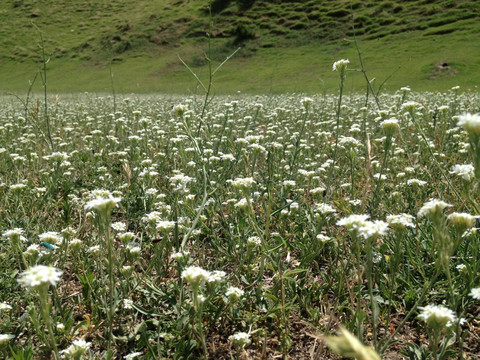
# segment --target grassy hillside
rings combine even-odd
[[[110,63],[113,69],[115,90],[146,92],[158,91],[199,92],[194,80],[178,59],[179,54],[203,79],[206,75],[207,32],[211,37],[211,58],[216,66],[237,47],[241,48],[234,58],[216,75],[215,88],[216,92],[310,92],[335,91],[338,75],[331,72],[331,63],[341,57],[349,57],[352,69],[360,67],[353,43],[353,23],[371,77],[375,77],[377,86],[389,77],[384,89],[393,91],[408,84],[416,90],[443,90],[455,85],[473,89],[480,78],[480,45],[475,41],[480,25],[475,20],[480,14],[480,3],[474,0],[428,0],[406,1],[399,4],[394,1],[304,1],[212,0],[212,24],[209,24],[208,2],[193,0],[182,1],[176,0],[153,1],[99,0],[72,1],[62,0],[5,0],[0,3],[0,45],[2,49],[0,60],[0,89],[7,91],[25,91],[41,64],[41,34],[48,59],[48,88],[55,92],[88,91],[111,91]],[[352,72],[349,76],[349,89],[358,90],[365,87],[361,74]]]

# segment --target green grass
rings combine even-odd
[[[336,91],[335,77],[326,71],[337,58],[347,57],[355,64],[358,57],[351,42],[353,38],[351,15],[353,10],[358,37],[370,75],[380,82],[394,74],[385,86],[386,90],[393,91],[406,84],[417,90],[444,90],[458,84],[465,88],[473,88],[478,83],[480,48],[473,40],[479,26],[474,19],[480,8],[477,1],[439,1],[433,2],[411,1],[398,5],[392,1],[370,1],[365,2],[340,1],[330,4],[314,1],[301,2],[257,1],[247,10],[241,10],[235,1],[216,1],[218,11],[213,15],[212,44],[212,58],[218,63],[239,45],[243,49],[221,72],[215,82],[217,91],[221,93],[249,92],[256,93],[307,92]],[[195,85],[187,71],[180,64],[177,54],[201,73],[205,72],[204,54],[207,48],[205,33],[209,30],[206,2],[144,1],[130,2],[123,0],[107,2],[92,1],[88,3],[60,1],[17,0],[0,3],[0,20],[4,25],[0,31],[0,45],[4,49],[0,64],[0,90],[17,92],[26,91],[40,61],[39,36],[36,26],[42,31],[45,41],[45,49],[50,59],[48,86],[53,92],[106,91],[110,90],[109,65],[112,60],[116,89],[122,92],[195,92]],[[427,74],[424,69],[442,62],[454,62],[461,65],[457,72]],[[349,89],[362,90],[364,86],[360,77],[354,77]]]

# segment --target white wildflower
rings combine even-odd
[[[347,228],[347,230],[356,230],[363,226],[369,217],[369,215],[363,214],[359,215],[357,214],[353,214],[341,219],[337,222],[338,227],[339,226],[343,226]]]
[[[181,273],[181,278],[185,280],[188,283],[192,285],[192,287],[197,287],[201,283],[207,280],[210,274],[210,272],[199,267],[195,266],[191,266],[187,268]]]
[[[419,108],[420,104],[416,102],[412,101],[409,101],[402,104],[402,109],[408,112],[411,112]]]
[[[323,203],[317,203],[319,204],[315,204],[315,207],[314,212],[317,213],[324,215],[327,215],[335,213],[336,211],[331,205]]]
[[[254,184],[255,184],[255,180],[251,177],[247,178],[236,178],[236,179],[232,181],[232,185],[237,188],[242,190],[246,190],[251,189]]]
[[[316,239],[322,243],[326,243],[327,242],[331,239],[330,237],[323,234],[317,234],[316,237]]]
[[[244,291],[238,287],[230,286],[227,290],[225,294],[225,295],[231,303],[237,300],[244,295]]]
[[[385,222],[380,220],[370,221],[367,220],[362,224],[359,226],[358,231],[357,229],[359,235],[366,239],[375,238],[382,236],[386,234],[388,230],[388,223]]]
[[[51,232],[46,232],[39,235],[39,237],[42,242],[46,242],[52,244],[54,244],[61,241],[62,238],[60,234],[56,232],[53,232],[49,231]]]
[[[243,209],[247,208],[248,204],[248,202],[246,198],[242,198],[240,201],[236,202],[234,206],[237,208]]]
[[[102,197],[98,196],[92,200],[88,201],[85,206],[86,211],[87,210],[95,210],[101,213],[107,213],[117,206],[117,204],[121,201],[121,197],[115,197],[110,194],[109,193],[107,197]]]
[[[4,302],[3,302],[1,303],[0,304],[0,311],[5,310],[9,310],[13,308],[8,304]]]
[[[389,118],[391,119],[384,120],[381,124],[383,128],[386,135],[387,136],[393,136],[399,129],[399,125],[398,120],[394,118]]]
[[[189,251],[182,251],[174,253],[170,256],[173,260],[179,261],[185,258],[189,258],[188,257],[190,253]]]
[[[13,191],[20,191],[26,188],[27,186],[24,184],[22,183],[18,183],[20,184],[14,184],[10,186],[10,189]]]
[[[324,193],[326,189],[322,187],[318,187],[313,189],[312,190],[311,188],[310,193],[314,195],[320,194],[324,195],[322,194]]]
[[[133,301],[130,299],[123,299],[123,308],[126,309],[132,309],[133,307]]]
[[[182,104],[178,104],[174,106],[172,110],[173,115],[179,117],[183,117],[184,114],[187,110],[188,109],[186,105]]]
[[[460,272],[465,271],[467,270],[467,266],[464,264],[460,264],[456,266],[456,269],[460,271]]]
[[[210,283],[215,283],[220,281],[224,279],[226,275],[227,274],[223,271],[216,270],[208,273],[207,282]]]
[[[437,329],[445,327],[449,327],[453,325],[457,318],[453,311],[443,306],[437,305],[428,305],[424,307],[419,307],[421,312],[418,318],[426,322],[428,326]]]
[[[426,186],[427,182],[422,180],[416,179],[409,179],[407,182],[408,185],[412,185],[420,187]]]
[[[480,114],[476,114],[464,113],[466,114],[459,115],[458,118],[457,126],[463,127],[469,134],[474,135],[480,135]]]
[[[478,288],[472,288],[469,294],[472,298],[476,300],[480,300],[480,287]]]
[[[66,356],[72,358],[79,358],[90,348],[91,344],[82,339],[77,339],[79,340],[74,340],[70,346],[66,349],[61,351],[60,353],[65,357]]]
[[[260,237],[256,236],[252,236],[247,239],[247,245],[252,246],[257,246],[261,245],[261,241]]]
[[[341,59],[335,62],[334,63],[332,67],[332,71],[341,71],[347,68],[348,63],[349,65],[349,60],[347,59]]]
[[[134,352],[129,354],[125,356],[124,355],[124,360],[133,360],[137,358],[143,354],[144,353],[138,352]]]
[[[129,242],[126,246],[127,251],[132,254],[135,255],[140,253],[141,252],[141,248],[138,243],[137,243],[133,241],[131,242]]]
[[[114,230],[119,232],[124,231],[125,231],[127,227],[125,223],[121,222],[115,222],[111,224],[111,226]]]
[[[419,211],[417,215],[418,218],[427,217],[431,216],[438,212],[439,211],[441,211],[447,207],[453,206],[443,201],[434,199],[425,203]]]
[[[469,181],[473,180],[475,177],[474,170],[475,170],[473,165],[469,164],[458,164],[453,166],[452,170],[450,173],[458,176],[464,180]]]
[[[24,242],[28,240],[22,235],[24,232],[24,230],[20,228],[13,228],[15,229],[5,231],[3,234],[4,237],[9,239],[11,241],[16,241],[21,240]]]
[[[248,346],[251,343],[250,336],[248,333],[242,332],[237,332],[229,337],[229,340],[233,342],[234,343],[236,347],[243,348],[244,346]]]
[[[414,220],[414,216],[408,214],[402,213],[403,214],[393,215],[387,215],[386,219],[389,225],[390,226],[395,229],[403,229],[407,227],[414,228],[415,228],[415,225],[413,221]]]
[[[100,252],[100,247],[99,245],[96,245],[89,247],[87,250],[88,253],[97,254],[101,253]]]
[[[0,334],[0,344],[2,344],[8,342],[10,340],[15,338],[15,335],[9,334]]]
[[[119,240],[120,240],[124,243],[131,241],[135,236],[136,235],[132,232],[125,232],[123,233],[119,233],[118,236]]]
[[[313,101],[313,99],[309,97],[304,97],[301,99],[301,103],[305,108],[309,108],[308,107]]]
[[[474,216],[467,213],[463,213],[453,212],[447,217],[450,222],[456,226],[464,228],[469,228],[474,226],[476,218]]]
[[[159,231],[169,231],[173,230],[175,226],[175,222],[173,221],[165,221],[161,220],[156,222],[156,229]]]
[[[55,286],[60,280],[61,276],[63,272],[57,268],[43,265],[37,265],[27,269],[27,270],[22,273],[18,281],[22,286],[29,288],[35,288],[41,286],[45,284],[50,284]]]

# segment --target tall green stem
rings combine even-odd
[[[333,162],[330,168],[327,180],[326,192],[325,197],[327,199],[330,194],[330,188],[334,169],[336,165],[338,146],[338,138],[340,118],[341,112],[341,108],[343,93],[345,78],[345,73],[346,69],[344,66],[341,70],[340,79],[339,97],[337,105],[336,116],[335,138],[335,142],[333,158]]]
[[[377,348],[377,335],[378,313],[378,306],[374,297],[373,294],[374,281],[373,280],[373,247],[372,245],[373,239],[369,238],[367,241],[366,252],[367,250],[367,262],[366,271],[368,291],[369,295],[372,314],[372,327],[374,347]]]
[[[390,150],[392,142],[392,137],[388,135],[385,141],[385,153],[381,168],[372,199],[370,208],[369,211],[371,215],[373,211],[376,208],[377,204],[377,197],[381,182],[382,182],[382,177],[387,164],[388,158],[388,154]]]
[[[205,335],[203,330],[202,315],[202,311],[201,304],[199,301],[199,294],[198,287],[193,286],[193,299],[195,314],[197,318],[198,331],[202,347],[203,355],[204,355],[204,359],[208,359],[208,354],[206,344]]]
[[[105,234],[107,245],[108,272],[109,280],[109,299],[108,322],[108,349],[110,350],[112,344],[113,338],[113,324],[115,301],[115,283],[113,267],[114,258],[113,253],[113,238],[111,237],[110,224],[110,216],[109,214],[105,216],[105,224],[104,222],[105,230]]]
[[[53,328],[52,323],[49,312],[48,293],[48,285],[46,284],[39,287],[39,295],[41,315],[48,331],[51,345],[51,347],[54,353],[55,359],[60,359],[60,358]]]

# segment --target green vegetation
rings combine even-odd
[[[239,45],[242,49],[225,67],[215,83],[217,93],[249,92],[253,93],[310,92],[335,91],[336,77],[329,73],[331,63],[338,58],[349,58],[354,69],[357,57],[353,45],[352,13],[356,31],[370,74],[379,84],[393,73],[385,86],[386,90],[394,91],[405,84],[417,90],[445,90],[457,84],[474,89],[480,72],[480,45],[474,41],[479,25],[475,20],[480,11],[480,4],[476,1],[411,1],[399,3],[389,0],[381,1],[240,1],[216,0],[212,2],[213,28],[211,35],[213,61],[220,62]],[[73,92],[80,91],[101,92],[110,91],[110,63],[113,71],[116,90],[122,92],[158,92],[197,93],[196,84],[177,59],[178,54],[201,74],[206,72],[204,53],[207,47],[206,36],[208,29],[208,3],[204,1],[182,1],[174,0],[154,1],[140,0],[135,2],[123,0],[105,1],[9,0],[0,2],[0,44],[3,50],[0,65],[0,89],[17,92],[25,90],[37,71],[42,56],[38,46],[40,37],[36,26],[42,31],[45,41],[45,50],[50,59],[48,66],[50,90],[54,92]],[[351,77],[346,90],[361,90],[364,86],[360,75]]]
[[[480,246],[477,227],[480,204],[480,96],[452,90],[442,93],[418,93],[405,89],[367,101],[364,95],[291,95],[219,96],[206,104],[203,96],[142,95],[122,96],[66,95],[48,98],[49,111],[43,111],[44,99],[31,98],[28,104],[6,96],[0,102],[0,359],[67,359],[129,359],[133,360],[182,359],[339,359],[325,344],[344,357],[356,351],[357,359],[371,360],[405,358],[416,360],[476,359],[478,351],[480,284]],[[335,62],[339,84],[348,85],[347,60]]]

